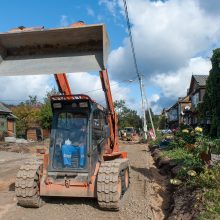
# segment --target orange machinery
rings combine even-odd
[[[28,28],[20,27],[9,32],[0,34],[0,75],[20,75],[60,73],[54,75],[59,89],[62,95],[51,97],[51,104],[53,112],[53,119],[49,151],[45,153],[43,162],[38,160],[34,160],[23,164],[18,172],[15,185],[18,204],[25,207],[40,207],[43,203],[43,197],[48,196],[75,197],[96,197],[101,208],[119,210],[122,204],[123,196],[126,192],[129,186],[129,163],[126,152],[120,152],[118,146],[118,139],[117,116],[115,113],[106,64],[108,43],[108,37],[103,24],[97,25],[85,25],[81,22],[69,27],[56,29],[32,28]],[[103,89],[106,100],[106,108],[93,101],[89,96],[82,94],[72,95],[68,81],[65,73],[74,71],[90,71],[99,70]]]

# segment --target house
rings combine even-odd
[[[0,104],[0,132],[2,137],[5,136],[15,137],[16,135],[16,116],[13,115],[11,110],[9,109],[1,103]]]
[[[189,116],[188,112],[191,107],[191,103],[189,95],[185,97],[179,97],[177,102],[172,106],[168,109],[166,111],[162,112],[162,114],[166,114],[167,118],[167,127],[171,129],[177,128],[178,127],[182,124],[189,124]]]
[[[180,126],[182,124],[190,124],[190,116],[191,102],[190,98],[188,95],[184,97],[180,97],[178,100],[178,125]]]
[[[199,120],[198,115],[198,108],[199,104],[203,102],[205,93],[206,86],[206,82],[208,78],[208,75],[192,75],[190,86],[188,90],[188,96],[190,97],[191,103],[191,115],[190,124],[193,126],[195,126],[199,124],[204,124],[204,122]]]
[[[207,118],[204,120],[199,119],[199,115],[198,108],[199,104],[202,103],[204,98],[206,86],[206,82],[208,78],[208,75],[192,75],[192,76],[189,89],[187,91],[187,96],[183,97],[179,97],[177,102],[174,105],[167,109],[164,109],[162,113],[167,119],[167,127],[171,129],[179,127],[181,124],[185,124],[193,126],[202,125],[206,125],[209,123],[209,119]]]
[[[163,108],[162,112],[161,113],[161,117],[164,118],[164,128],[168,128],[169,127],[168,124],[168,109],[167,108]]]
[[[167,122],[168,128],[172,129],[177,128],[179,123],[178,114],[178,102],[177,102],[167,110]]]

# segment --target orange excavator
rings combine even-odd
[[[19,75],[54,74],[59,90],[62,95],[51,96],[51,105],[53,113],[51,135],[50,143],[48,151],[44,153],[43,161],[35,159],[22,165],[17,174],[15,188],[18,204],[24,207],[39,207],[43,205],[44,197],[88,197],[97,198],[100,209],[119,210],[122,204],[123,196],[129,187],[129,161],[127,158],[127,153],[119,151],[118,138],[117,116],[114,107],[106,65],[108,44],[108,38],[104,24],[86,25],[81,21],[69,27],[52,29],[44,29],[44,27],[30,28],[20,27],[5,33],[0,33],[0,76]],[[97,103],[88,96],[84,94],[72,94],[65,72],[69,72],[98,71],[99,71],[101,81],[106,100],[106,108]]]

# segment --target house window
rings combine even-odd
[[[5,131],[6,129],[5,119],[1,118],[0,119],[0,131]]]
[[[177,120],[177,109],[172,109],[170,112],[170,121],[174,121]]]
[[[198,107],[197,106],[199,102],[199,93],[198,92],[196,93],[192,96],[192,103],[194,107]]]

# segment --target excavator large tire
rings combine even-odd
[[[97,197],[100,208],[108,210],[114,210],[118,211],[121,207],[123,202],[123,196],[127,190],[129,186],[129,160],[127,159],[114,159],[116,160],[102,162],[98,173],[97,184]]]
[[[22,165],[17,174],[15,185],[15,190],[17,198],[18,204],[23,207],[38,208],[42,206],[44,202],[40,196],[39,192],[40,188],[40,173],[42,172],[42,168],[43,166],[42,162],[37,160],[27,162],[23,165]]]

